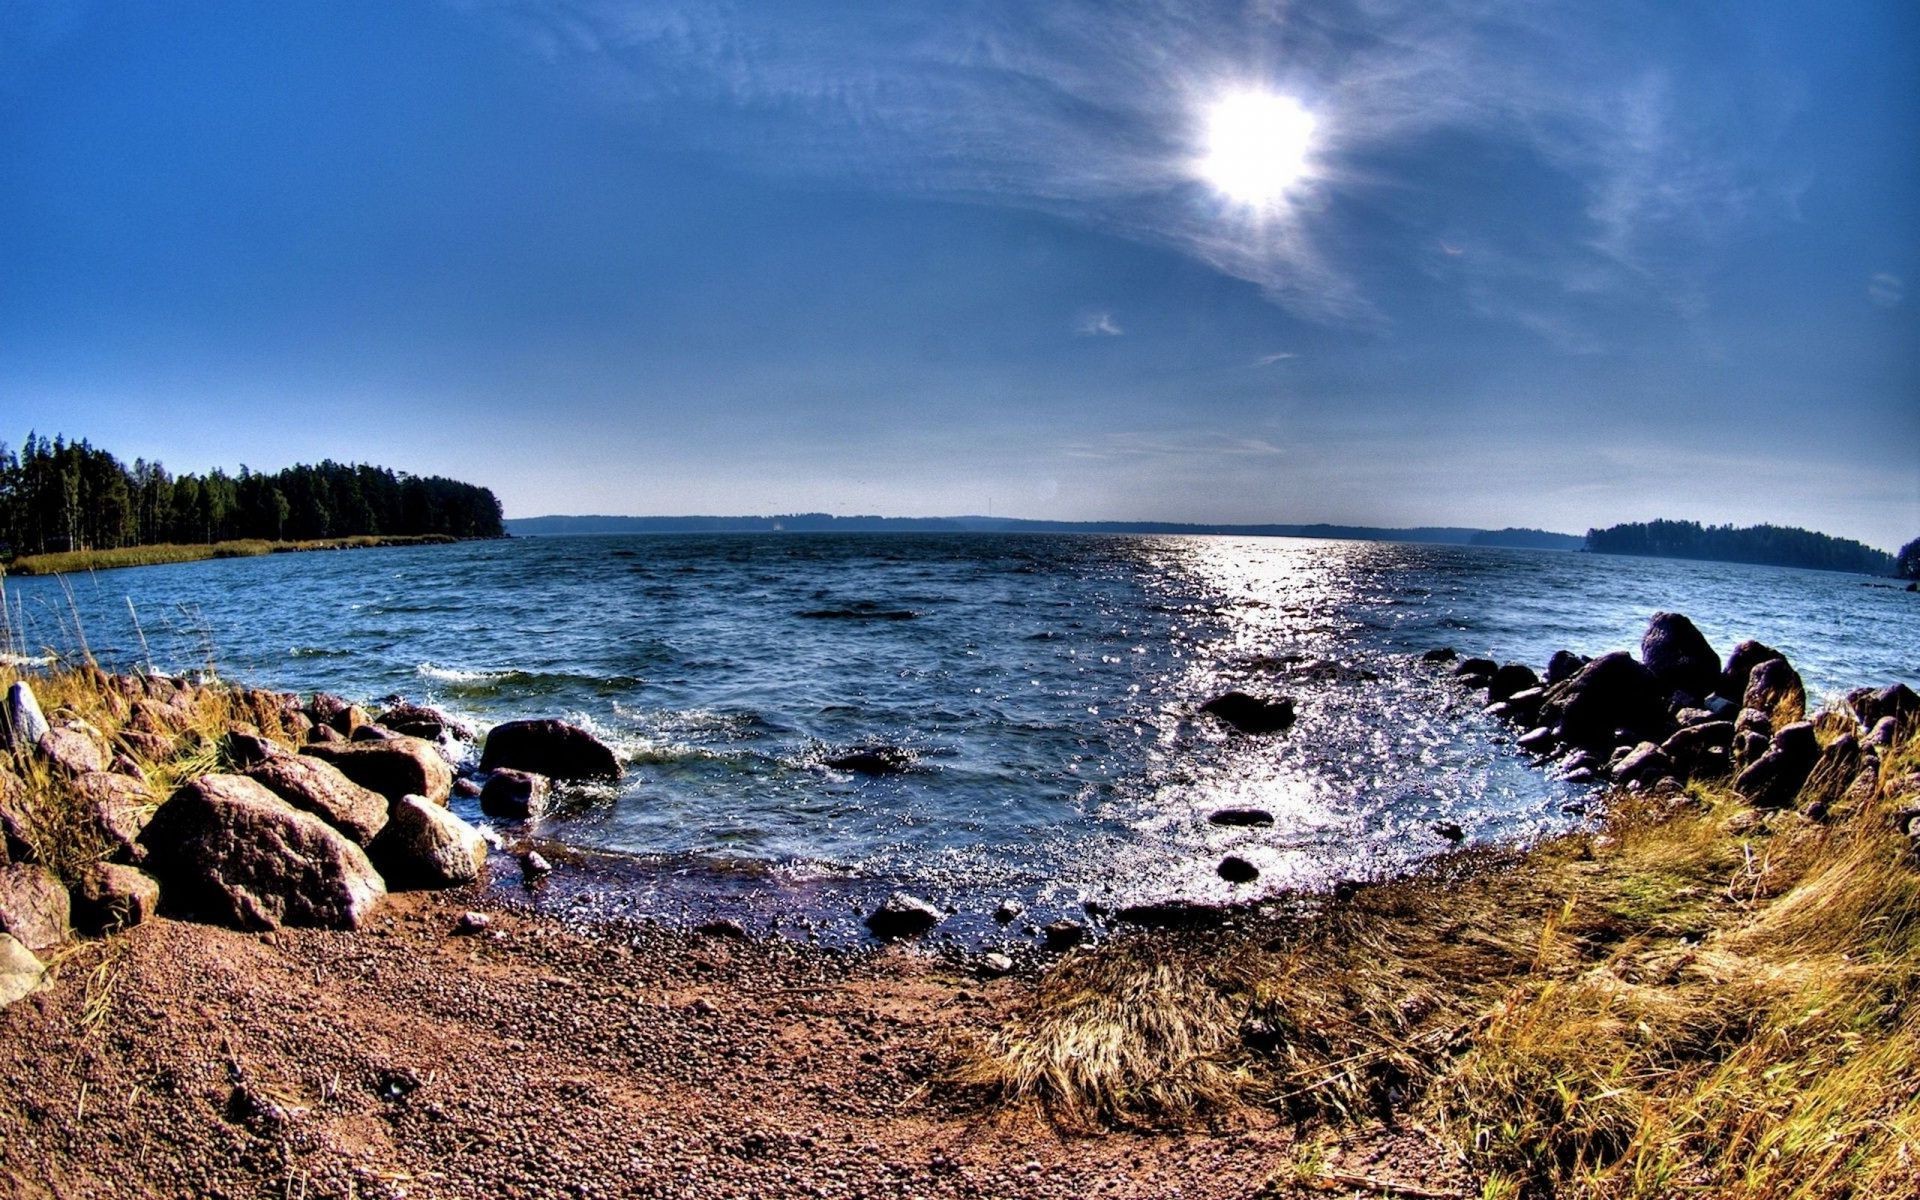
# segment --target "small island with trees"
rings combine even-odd
[[[1896,556],[1855,541],[1803,529],[1766,524],[1741,528],[1730,525],[1709,526],[1693,521],[1659,520],[1588,530],[1585,549],[1593,553],[1732,562],[1920,578],[1920,538],[1907,544]]]

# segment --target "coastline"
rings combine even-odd
[[[393,547],[454,544],[465,539],[441,534],[418,535],[367,535],[303,541],[269,541],[250,539],[203,544],[155,544],[103,550],[86,550],[23,556],[0,569],[0,575],[32,577],[231,558],[259,557],[271,554]]]

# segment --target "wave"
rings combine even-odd
[[[473,697],[494,696],[516,691],[532,694],[545,694],[577,687],[586,688],[602,693],[621,692],[640,686],[644,681],[636,676],[621,674],[603,676],[576,672],[529,671],[516,668],[472,669],[440,666],[430,661],[415,665],[415,673],[421,677],[438,681],[445,691],[457,695]]]

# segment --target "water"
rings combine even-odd
[[[957,906],[971,922],[999,896],[1019,896],[1041,917],[1091,900],[1224,899],[1390,873],[1446,848],[1433,823],[1457,822],[1473,841],[1514,841],[1566,824],[1580,793],[1530,765],[1474,700],[1416,657],[1437,644],[1538,666],[1562,646],[1588,655],[1634,645],[1653,610],[1687,611],[1722,652],[1751,635],[1786,651],[1818,694],[1898,679],[1920,686],[1920,598],[1854,575],[1520,551],[1278,539],[893,534],[588,537],[290,555],[7,582],[14,622],[30,646],[73,647],[79,629],[103,664],[193,671],[212,661],[223,676],[290,690],[326,689],[369,701],[398,692],[479,720],[560,714],[600,730],[631,763],[618,793],[587,793],[532,832],[576,847],[622,853],[622,867],[591,872],[593,900],[651,912],[723,907],[849,911],[896,884]],[[1227,686],[1294,696],[1299,723],[1275,737],[1233,736],[1196,708]],[[826,769],[820,759],[869,742],[908,748],[916,765],[902,776],[866,777]],[[1270,829],[1216,828],[1205,817],[1224,806],[1259,806],[1277,817]],[[1214,874],[1223,853],[1241,854],[1262,870],[1259,885],[1233,888]]]

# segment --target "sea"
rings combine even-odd
[[[401,695],[485,725],[514,717],[558,716],[595,729],[628,764],[620,786],[568,790],[556,810],[528,826],[492,821],[458,799],[463,815],[544,847],[563,868],[535,891],[549,907],[659,920],[731,919],[802,938],[857,939],[860,914],[896,889],[950,908],[956,937],[1000,937],[989,913],[1008,898],[1027,909],[1020,927],[1160,900],[1253,901],[1402,873],[1455,846],[1439,829],[1456,825],[1468,844],[1514,845],[1588,819],[1591,795],[1528,758],[1476,697],[1421,655],[1437,647],[1540,667],[1553,652],[1633,649],[1654,611],[1686,612],[1722,653],[1749,636],[1786,652],[1817,697],[1900,680],[1920,688],[1920,597],[1886,580],[1830,572],[1541,551],[1279,538],[1093,535],[767,533],[550,537],[234,559],[4,582],[15,651],[31,656],[89,652],[107,668],[202,674],[297,692],[330,691],[371,705]],[[1299,719],[1281,734],[1240,735],[1199,710],[1229,688],[1294,699]],[[833,769],[825,760],[872,745],[899,748],[911,759],[904,773],[873,776]],[[1260,808],[1275,817],[1268,827],[1221,827],[1207,818],[1223,808]],[[1230,854],[1258,868],[1254,883],[1227,883],[1216,868]],[[496,887],[522,887],[517,871],[503,866]]]

